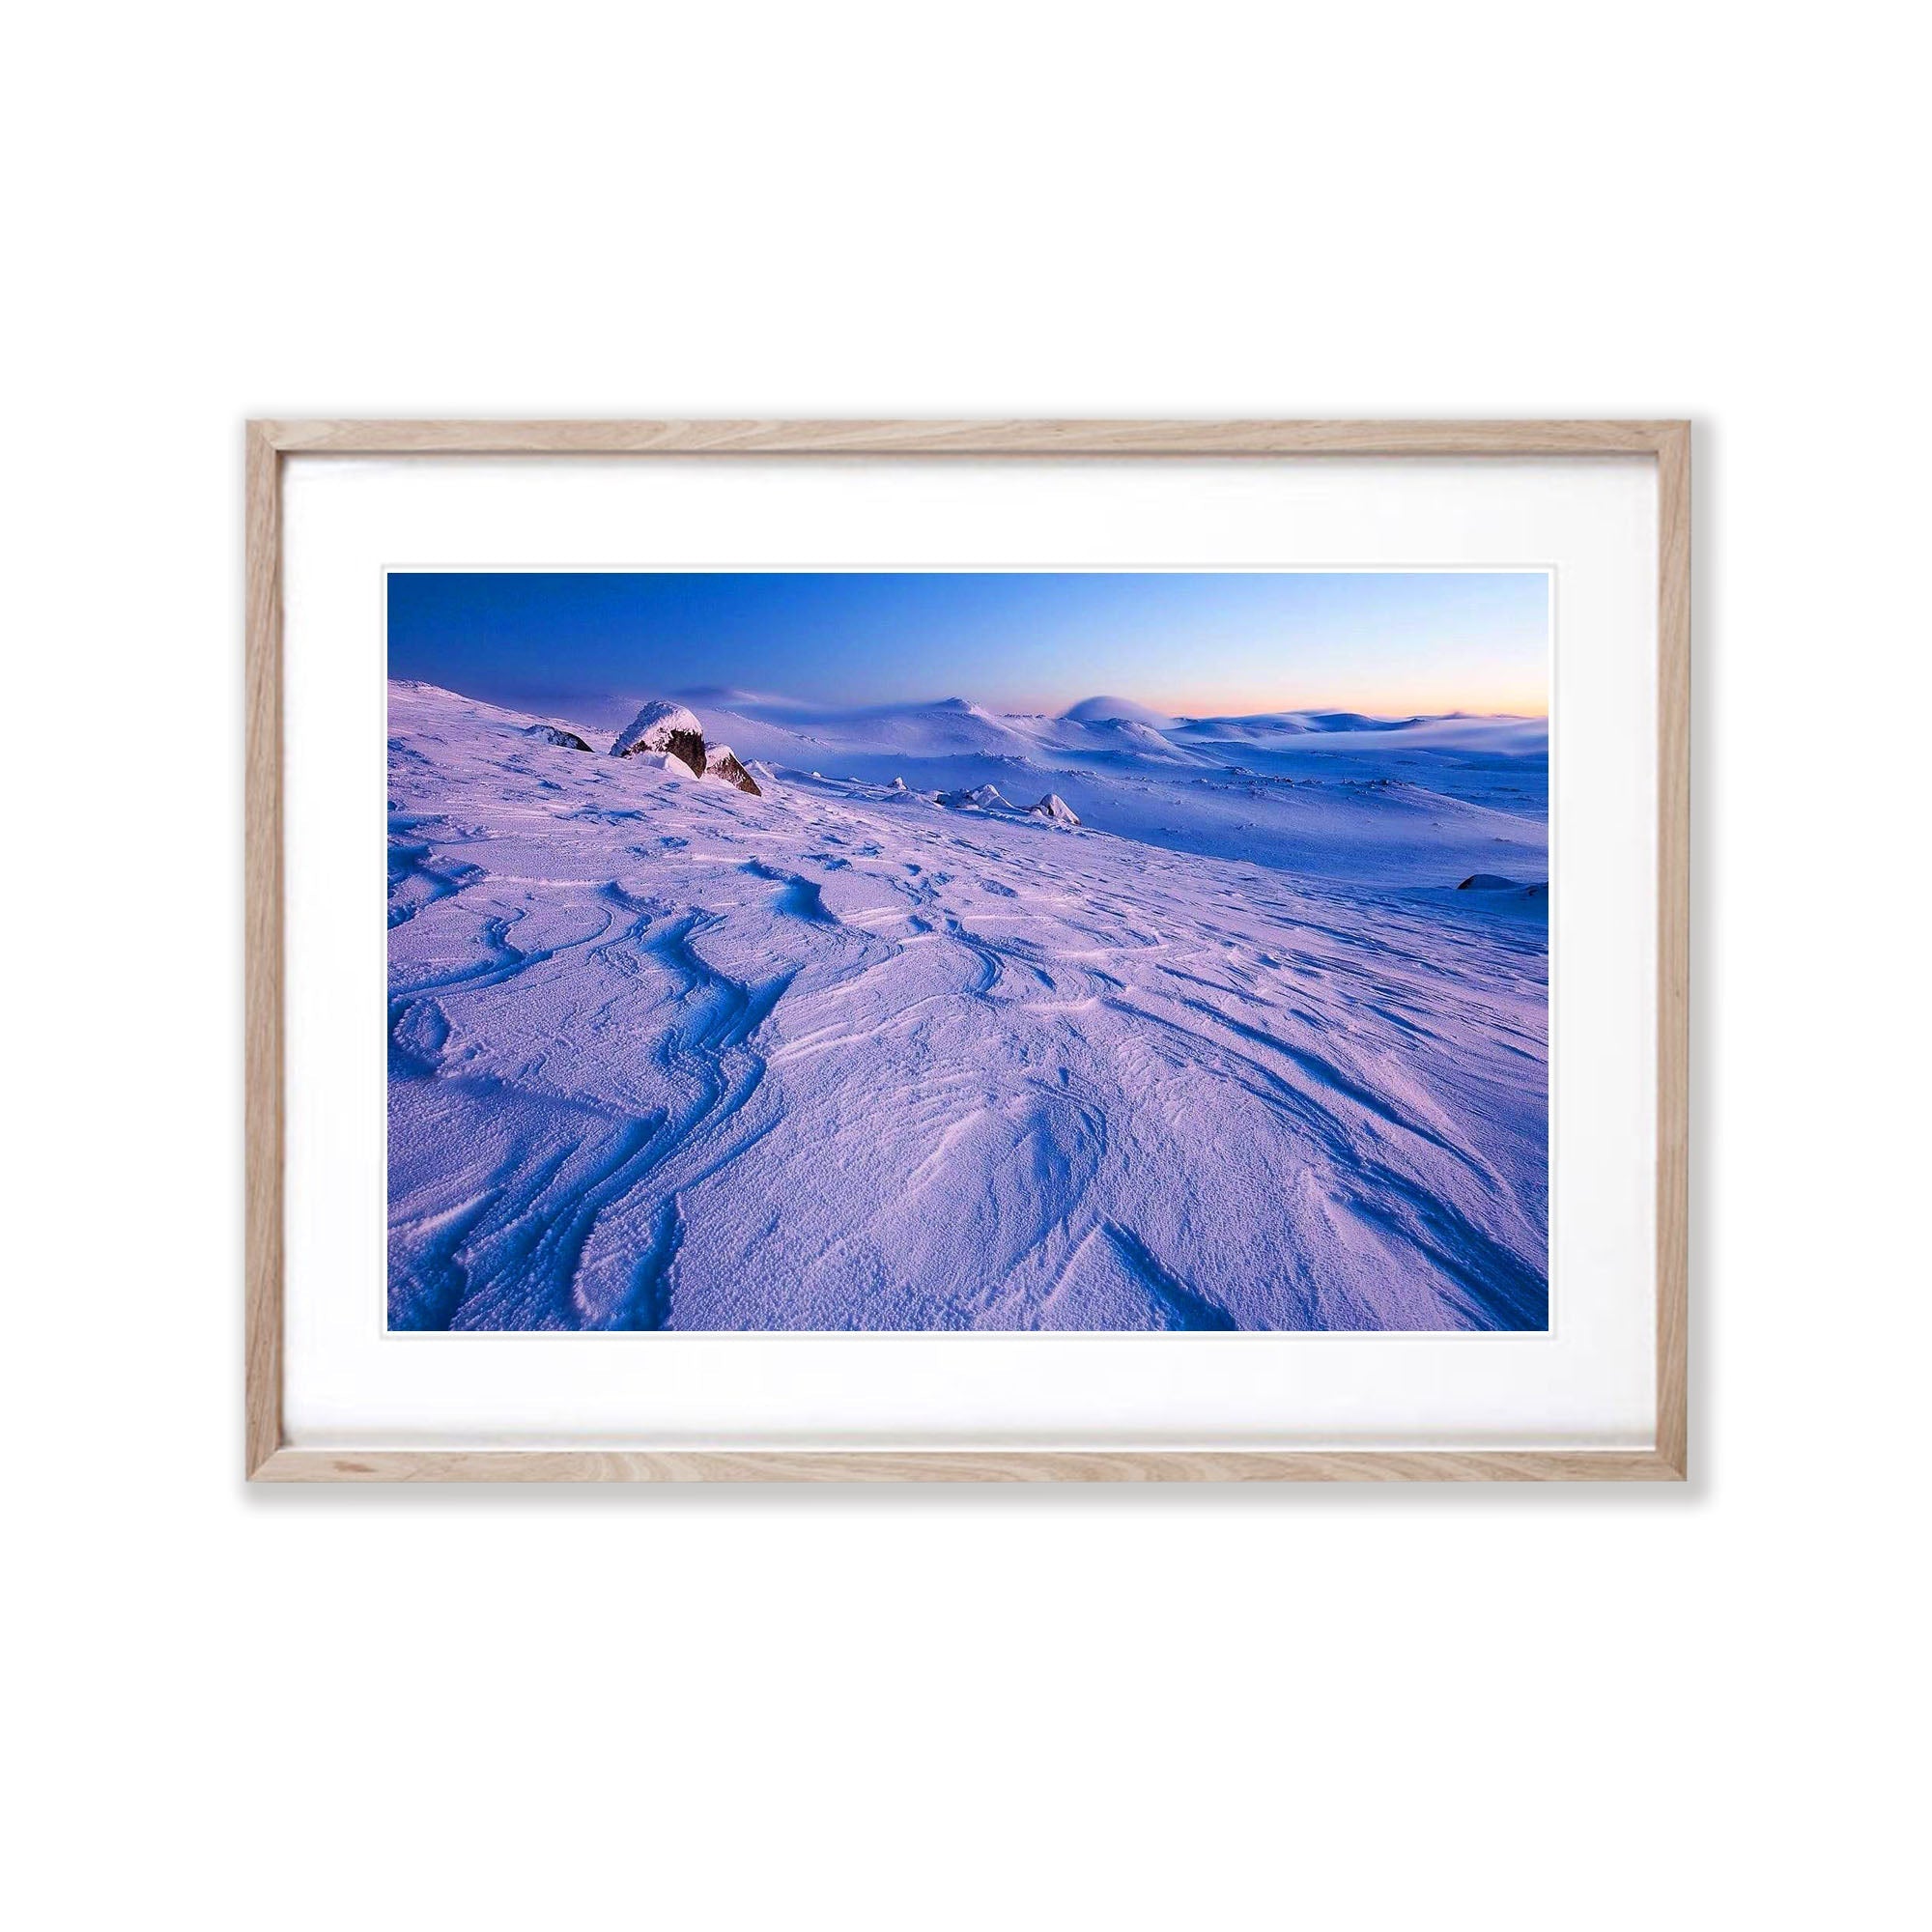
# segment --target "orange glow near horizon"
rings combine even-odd
[[[830,707],[965,697],[994,710],[1057,715],[1092,696],[1116,696],[1173,716],[1207,717],[1341,709],[1388,719],[1457,712],[1545,718],[1549,706],[1550,583],[1546,570],[1496,571],[781,572],[392,573],[388,582],[390,671],[444,684],[526,682],[540,663],[555,694],[676,689],[700,684],[762,691]]]
[[[1311,684],[1261,693],[1251,690],[1192,691],[1181,696],[1154,689],[1109,691],[1103,695],[1129,699],[1156,712],[1182,718],[1240,717],[1291,713],[1344,711],[1383,719],[1447,715],[1500,716],[1546,722],[1549,712],[1547,679],[1534,687],[1514,686],[1475,692],[1421,687],[1369,689]],[[1072,701],[1057,698],[1036,703],[1013,703],[1001,709],[1059,715]]]

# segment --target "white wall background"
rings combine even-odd
[[[1705,6],[741,8],[662,10],[553,5],[41,9],[14,23],[0,127],[10,189],[4,610],[9,691],[7,1447],[13,1852],[0,1882],[29,1926],[1006,1925],[1613,1926],[1897,1924],[1923,1896],[1907,1839],[1922,1833],[1926,988],[1925,116],[1908,10],[1851,1],[1819,15]],[[246,413],[1690,413],[1698,420],[1696,1482],[1681,1492],[246,1493],[240,1482],[240,431]]]

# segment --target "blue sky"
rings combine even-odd
[[[838,706],[963,696],[999,710],[1055,712],[1096,693],[1130,697],[1164,711],[1195,716],[1297,708],[1350,708],[1390,715],[1444,710],[1546,712],[1548,588],[1543,573],[395,573],[388,578],[389,671],[504,703],[647,696],[721,685]]]

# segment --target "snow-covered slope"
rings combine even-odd
[[[1078,723],[1126,721],[1135,722],[1161,729],[1172,728],[1177,721],[1134,700],[1118,696],[1096,696],[1072,704],[1063,715],[1065,720]]]
[[[1087,822],[1077,829],[1024,811],[959,810],[846,771],[862,751],[777,760],[764,797],[636,759],[593,757],[525,735],[529,719],[423,687],[391,686],[390,1316],[398,1327],[1540,1327],[1546,1320],[1546,939],[1520,895],[1455,889],[1474,871],[1540,881],[1541,825],[1402,787],[1289,785],[1235,805],[1187,767],[1103,775],[1081,799],[1043,764],[1019,797],[1060,793]],[[1227,814],[1302,813],[1295,838],[1357,832],[1342,872],[1255,864],[1256,837]],[[1190,848],[1160,850],[1108,815],[1132,800],[1187,825]],[[1506,861],[1462,862],[1497,819],[1528,830]],[[737,720],[704,711],[704,730],[764,759]]]
[[[707,739],[724,739],[745,761],[885,784],[899,777],[914,791],[964,795],[991,783],[1011,800],[1056,792],[1082,820],[1170,850],[1242,857],[1330,878],[1427,886],[1495,868],[1545,875],[1547,728],[1541,720],[1426,720],[1366,730],[1314,729],[1303,713],[1241,720],[1185,721],[1165,731],[1137,719],[997,714],[962,700],[839,710],[721,693],[717,702],[695,698]]]

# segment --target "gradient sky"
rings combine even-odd
[[[388,580],[388,671],[512,705],[726,686],[837,706],[963,696],[997,710],[1056,713],[1091,695],[1123,696],[1174,714],[1199,716],[1290,709],[1347,708],[1389,715],[1458,710],[1543,715],[1548,709],[1548,582],[1544,572],[1213,573],[392,573]]]

